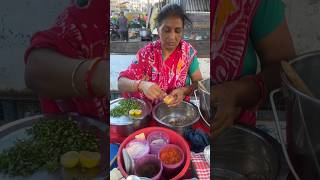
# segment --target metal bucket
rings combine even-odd
[[[320,67],[320,52],[314,52],[305,54],[298,57],[292,61],[290,63],[312,92],[314,93],[317,98],[311,97],[304,94],[294,87],[283,72],[282,74],[283,88],[273,91],[270,95],[271,104],[272,106],[278,133],[282,144],[283,150],[286,156],[293,175],[297,179],[320,179],[320,129],[319,131],[320,123],[320,77],[319,73]],[[286,97],[286,101],[287,114],[286,118],[287,124],[286,128],[287,130],[287,142],[288,152],[287,154],[283,139],[280,132],[279,121],[276,107],[274,97],[276,93],[280,92],[281,90]]]
[[[197,101],[199,98],[199,104],[198,109],[201,117],[210,128],[210,124],[209,122],[211,113],[210,110],[210,79],[207,79],[199,81],[198,87],[199,88],[194,91],[194,94]]]
[[[232,179],[237,180],[285,180],[288,173],[288,169],[284,158],[282,154],[280,144],[272,137],[261,130],[238,124],[229,128],[222,132],[217,139],[217,141],[212,144],[213,154],[213,179],[222,180],[228,180]]]

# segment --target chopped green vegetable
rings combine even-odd
[[[80,151],[84,150],[91,151],[99,151],[99,144],[95,133],[87,129],[80,129],[76,121],[63,119],[42,119],[37,122],[29,129],[27,129],[27,133],[31,137],[24,139],[18,139],[13,147],[7,149],[0,153],[0,172],[14,176],[29,176],[39,170],[45,170],[49,172],[54,172],[58,169],[60,164],[59,161],[61,155],[69,151]]]
[[[128,115],[128,112],[132,109],[141,109],[140,105],[139,104],[136,100],[130,99],[124,99],[119,102],[119,106],[117,106],[110,111],[110,115],[113,117],[119,117],[124,115]]]

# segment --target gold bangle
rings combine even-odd
[[[78,96],[82,96],[81,92],[79,90],[76,86],[75,81],[75,77],[77,72],[83,63],[87,61],[88,60],[81,60],[73,69],[72,74],[72,78],[71,76],[72,80],[72,83],[71,81],[73,90]]]

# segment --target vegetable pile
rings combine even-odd
[[[119,106],[117,106],[110,111],[110,115],[113,117],[117,117],[124,116],[128,115],[128,112],[133,109],[141,109],[141,108],[138,102],[132,99],[124,99],[119,102]]]
[[[59,160],[61,155],[69,151],[81,151],[85,150],[92,151],[99,151],[99,143],[95,133],[88,129],[80,129],[76,121],[69,119],[41,119],[32,126],[32,128],[25,130],[30,137],[23,139],[18,139],[13,147],[7,149],[0,153],[0,172],[14,176],[28,176],[40,170],[44,170],[50,172],[55,172],[60,166]]]

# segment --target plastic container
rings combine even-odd
[[[171,178],[181,170],[182,164],[185,160],[184,154],[182,149],[178,146],[174,144],[168,144],[164,146],[159,150],[158,157],[158,159],[162,162],[163,168],[163,176],[167,178]],[[179,161],[173,164],[168,164],[164,161],[161,158],[161,154],[168,150],[169,149],[173,149],[177,151],[179,153],[180,159]],[[172,160],[172,158],[169,159]]]
[[[126,145],[126,149],[128,153],[134,161],[140,158],[141,158],[149,153],[150,149],[149,145],[147,141],[142,139],[133,139]]]
[[[161,148],[162,147],[167,144],[169,144],[170,140],[168,134],[163,131],[156,131],[151,133],[147,136],[147,140],[149,144],[150,148],[150,153],[153,154],[158,155],[158,153]]]
[[[148,154],[139,159],[138,158],[135,162],[134,171],[137,176],[150,178],[153,180],[159,180],[161,176],[163,169],[162,163],[161,162],[157,157],[157,156],[152,154]]]
[[[126,147],[126,146],[131,140],[135,138],[135,136],[141,133],[144,133],[147,137],[151,132],[158,131],[163,131],[169,135],[170,139],[170,143],[178,145],[182,149],[184,154],[185,160],[182,164],[183,164],[180,171],[173,177],[171,178],[174,180],[183,179],[185,174],[186,174],[190,165],[191,159],[191,154],[189,146],[185,139],[180,135],[174,131],[167,128],[157,127],[150,127],[142,129],[141,129],[135,132],[130,135],[121,143],[117,158],[118,166],[119,169],[122,174],[125,178],[129,175],[125,172],[124,167],[124,163],[122,155],[122,149]]]

